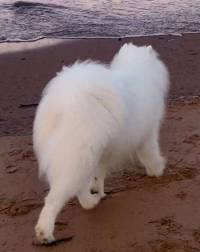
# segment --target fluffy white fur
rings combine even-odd
[[[76,63],[70,67],[66,67],[51,80],[45,89],[35,117],[33,135],[34,148],[38,161],[40,174],[46,177],[50,186],[50,190],[36,226],[36,235],[41,243],[48,243],[54,240],[53,232],[56,216],[67,201],[76,195],[83,208],[90,209],[97,205],[104,195],[104,179],[109,168],[124,159],[135,153],[144,165],[149,176],[161,176],[165,167],[165,160],[160,153],[159,142],[159,131],[165,108],[165,99],[168,89],[169,78],[167,70],[152,47],[138,47],[131,44],[124,44],[114,58],[109,66],[90,61]]]

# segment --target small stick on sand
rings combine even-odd
[[[71,236],[70,236],[62,238],[57,239],[54,241],[50,243],[46,244],[42,244],[37,241],[34,240],[32,243],[32,245],[37,246],[55,246],[63,242],[67,242],[71,241],[74,237],[73,235]]]

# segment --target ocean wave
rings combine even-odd
[[[23,1],[4,0],[0,5],[1,12],[0,15],[0,42],[11,41],[31,41],[46,37],[49,38],[70,38],[93,37],[114,37],[137,36],[155,34],[170,34],[175,33],[200,32],[200,15],[199,11],[200,7],[200,0],[194,0],[190,3],[186,0],[176,0],[173,2],[169,0],[161,1],[157,0],[147,1],[149,0],[124,1],[120,0],[94,1],[92,3],[88,0],[82,1],[58,0],[56,5],[51,0]]]

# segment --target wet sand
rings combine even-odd
[[[8,46],[0,45],[0,75],[1,81],[0,104],[0,228],[0,251],[4,252],[11,251],[48,251],[93,252],[148,252],[177,252],[182,251],[195,252],[200,250],[200,226],[199,217],[200,195],[200,172],[199,168],[200,158],[200,100],[198,96],[200,92],[200,49],[199,45],[200,34],[179,37],[169,36],[147,37],[118,40],[109,39],[73,41],[60,41],[47,46],[47,41],[41,42],[39,47],[34,46],[38,43],[20,45],[8,44],[14,48],[7,52]],[[53,77],[63,64],[70,64],[78,58],[82,59],[91,58],[108,62],[119,47],[124,41],[132,41],[137,44],[151,44],[160,52],[161,56],[168,66],[172,76],[172,85],[167,114],[161,133],[163,153],[169,158],[165,175],[161,178],[148,178],[142,169],[133,166],[133,170],[107,180],[106,185],[107,198],[95,209],[91,211],[82,210],[75,199],[65,206],[56,223],[56,236],[60,238],[74,236],[69,242],[62,242],[52,247],[42,247],[33,245],[34,235],[33,229],[43,202],[43,198],[48,189],[44,183],[38,180],[37,173],[37,164],[32,151],[31,129],[34,112],[42,89],[48,80]],[[14,50],[18,47],[23,47],[25,50]]]

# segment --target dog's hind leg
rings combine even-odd
[[[59,181],[61,182],[57,185],[56,184],[52,186],[49,193],[45,199],[45,204],[40,214],[37,224],[35,228],[36,236],[39,241],[44,244],[46,244],[50,243],[55,240],[54,235],[53,237],[53,232],[56,218],[58,214],[67,200],[73,195],[68,195],[66,188],[65,188],[60,184],[63,182]]]
[[[91,190],[91,182],[84,187],[80,190],[77,196],[80,204],[83,208],[88,210],[93,208],[100,202],[101,198],[99,194],[94,191]]]
[[[156,132],[153,133],[143,144],[137,151],[137,155],[142,164],[145,166],[146,172],[148,176],[154,176],[158,177],[162,175],[165,168],[166,161],[164,157],[161,155],[160,150],[158,138],[158,133]]]
[[[73,197],[77,195],[80,188],[79,188],[81,181],[81,179],[77,173],[77,176],[63,176],[58,179],[58,176],[56,180],[56,181],[52,183],[50,189],[49,193],[45,199],[45,204],[40,214],[37,224],[35,228],[36,236],[39,241],[44,244],[52,243],[55,239],[53,235],[54,227],[56,218],[58,214],[61,210],[65,203],[67,202]]]
[[[106,195],[104,191],[104,182],[106,174],[106,170],[104,166],[101,166],[100,169],[98,169],[92,181],[91,188],[90,190],[98,193],[100,195],[101,199],[105,197]]]
[[[106,195],[104,192],[104,184],[105,174],[105,170],[102,166],[102,169],[98,169],[95,173],[95,177],[91,177],[90,182],[79,192],[78,197],[79,202],[84,209],[88,209],[88,210],[93,208],[99,203],[101,199],[105,197]]]

